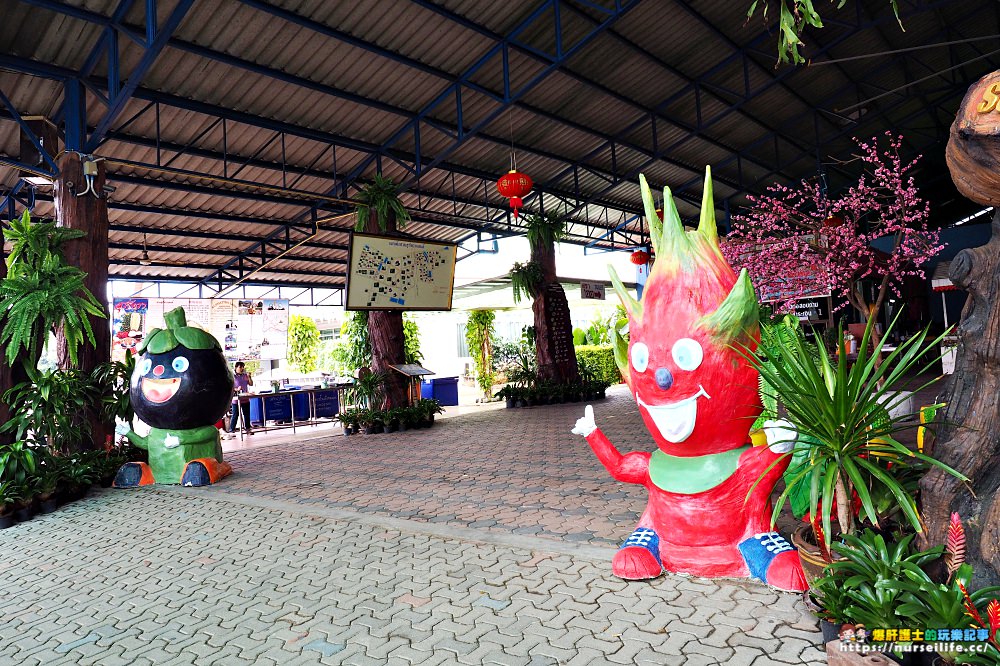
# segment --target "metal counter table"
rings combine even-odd
[[[242,440],[250,426],[245,420],[246,414],[250,415],[251,423],[255,422],[254,413],[259,413],[260,426],[252,429],[263,431],[292,428],[293,432],[297,426],[314,425],[333,422],[345,409],[345,390],[353,384],[336,384],[326,388],[318,387],[278,391],[279,392],[242,393],[237,396],[239,413],[240,436]],[[267,425],[269,407],[272,414],[271,420],[277,419],[288,423]],[[329,395],[336,395],[336,407],[331,409]],[[301,406],[303,397],[305,401],[305,407]]]

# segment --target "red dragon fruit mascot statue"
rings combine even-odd
[[[658,447],[657,451],[621,454],[596,425],[590,405],[572,431],[585,437],[599,459],[616,480],[645,485],[650,498],[638,524],[613,559],[613,574],[624,579],[653,579],[665,570],[707,577],[755,577],[778,589],[800,591],[807,588],[797,551],[770,526],[770,493],[789,462],[783,454],[793,446],[794,435],[780,422],[766,424],[764,431],[771,446],[752,446],[749,429],[761,410],[757,372],[738,350],[742,344],[753,348],[759,336],[757,299],[745,270],[737,276],[723,257],[718,240],[710,173],[708,169],[698,230],[685,230],[668,188],[664,190],[662,224],[658,218],[648,183],[640,177],[646,217],[649,221],[656,258],[640,302],[629,294],[612,268],[611,279],[629,315],[629,338],[627,342],[614,330],[615,359],[637,403],[641,416]]]

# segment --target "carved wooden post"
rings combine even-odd
[[[959,343],[955,369],[946,386],[943,398],[949,403],[943,417],[945,423],[931,452],[936,458],[964,473],[971,480],[968,486],[935,468],[921,482],[923,513],[928,528],[924,542],[933,545],[944,543],[951,511],[958,512],[966,525],[968,550],[967,559],[975,568],[977,585],[1000,583],[1000,503],[997,492],[1000,481],[1000,210],[993,218],[991,239],[986,245],[961,251],[951,264],[950,275],[953,282],[970,293],[958,329]],[[1000,199],[1000,71],[985,76],[969,89],[952,128],[946,155],[951,175],[960,193],[981,204],[997,206]]]
[[[100,161],[91,163],[96,170],[90,191],[81,195],[88,187],[83,158],[78,153],[66,152],[59,160],[59,176],[55,184],[55,205],[56,221],[59,226],[85,231],[86,236],[67,242],[64,248],[64,255],[68,263],[78,267],[87,274],[85,284],[100,303],[107,314],[106,306],[109,262],[108,243],[109,222],[104,190],[105,178],[104,162]],[[89,373],[99,364],[110,360],[110,336],[108,319],[91,317],[90,321],[95,335],[96,346],[85,344],[79,349],[78,367]],[[57,334],[57,355],[59,367],[65,369],[70,366],[65,338]],[[107,431],[102,423],[94,421],[93,440],[97,445],[103,445]]]

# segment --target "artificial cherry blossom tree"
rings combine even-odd
[[[748,269],[759,295],[780,292],[776,309],[786,309],[797,294],[797,287],[829,288],[830,292],[845,299],[867,321],[877,317],[889,292],[897,293],[900,282],[909,275],[923,278],[926,262],[943,249],[938,232],[928,229],[929,206],[920,196],[912,175],[919,156],[908,162],[901,155],[902,137],[887,131],[884,138],[875,137],[869,141],[855,140],[861,152],[856,158],[864,165],[864,172],[843,195],[831,198],[820,182],[803,180],[798,186],[773,185],[762,195],[749,195],[750,211],[734,218],[734,227],[722,249],[735,269]],[[891,238],[891,251],[878,251],[872,244],[882,238]],[[866,281],[875,282],[874,298],[863,288]]]

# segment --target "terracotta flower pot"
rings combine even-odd
[[[808,584],[812,586],[814,580],[823,575],[823,570],[828,563],[823,557],[818,547],[811,542],[811,527],[804,523],[794,531],[791,536],[792,544],[797,548],[804,573]]]

